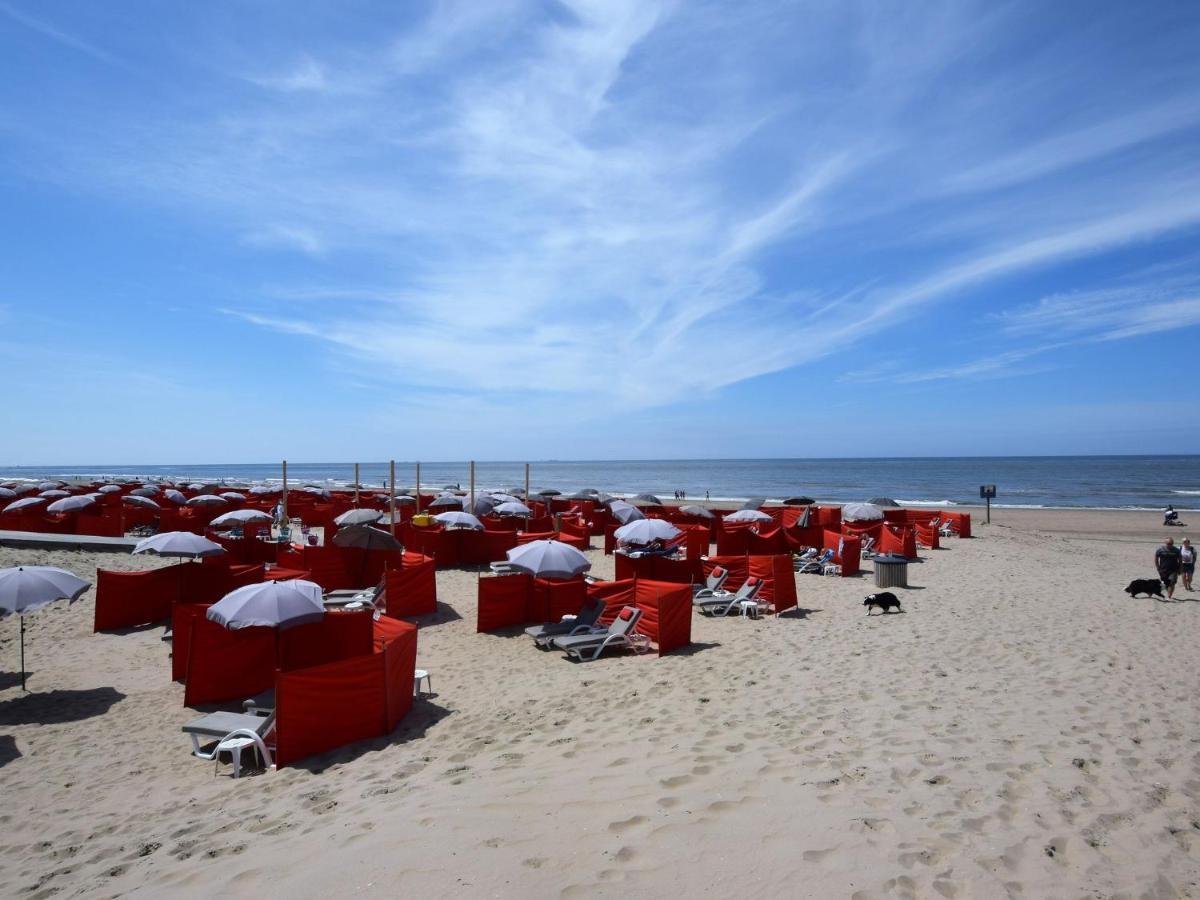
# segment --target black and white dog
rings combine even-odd
[[[863,600],[863,605],[867,607],[867,615],[870,616],[873,608],[879,608],[883,614],[887,614],[893,607],[896,612],[901,612],[901,605],[899,600],[892,592],[882,592],[869,595]]]

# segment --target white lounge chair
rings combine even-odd
[[[566,652],[569,657],[574,657],[582,661],[596,660],[607,648],[633,648],[635,643],[636,629],[642,615],[642,610],[628,606],[623,608],[611,625],[605,630],[587,634],[556,637],[551,641],[551,646]]]
[[[693,600],[693,605],[701,614],[716,616],[728,616],[740,612],[740,604],[755,600],[763,584],[763,579],[751,575],[736,593],[726,591],[719,595],[703,598],[697,598]]]
[[[835,550],[829,549],[824,551],[821,555],[813,558],[801,564],[795,571],[799,574],[811,573],[816,574],[821,574],[825,566],[833,561],[835,556]]]
[[[874,549],[876,542],[876,538],[869,536],[864,538],[861,547],[861,558],[868,559],[873,558],[876,554]]]
[[[525,629],[525,633],[534,639],[536,647],[548,650],[554,638],[575,635],[591,634],[606,608],[604,599],[596,599],[583,607],[578,615],[567,617],[558,622],[532,626]]]
[[[722,588],[729,575],[727,568],[716,566],[708,576],[704,585],[692,585],[694,600],[704,597],[710,597],[724,592]]]
[[[266,739],[274,734],[275,724],[275,711],[265,716],[220,711],[206,715],[183,726],[182,731],[191,737],[193,755],[204,760],[216,760],[225,741],[235,738],[246,738],[252,742],[260,754],[265,767],[269,769],[273,766],[273,755]],[[205,752],[203,745],[215,741],[211,750]]]

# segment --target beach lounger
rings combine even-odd
[[[829,549],[819,556],[805,562],[794,570],[799,574],[821,574],[827,564],[833,562],[835,555],[835,550]]]
[[[371,606],[379,609],[386,605],[385,591],[386,587],[386,578],[373,588],[359,590],[353,589],[343,589],[326,592],[323,596],[323,605],[328,608],[344,608],[357,609]]]
[[[275,721],[274,711],[265,716],[220,711],[203,716],[183,726],[182,731],[191,737],[194,756],[207,760],[216,760],[221,743],[232,738],[249,738],[258,750],[266,767],[270,768],[273,764],[273,758],[266,739],[274,733]],[[211,751],[204,751],[203,746],[209,743],[213,744]]]
[[[693,599],[712,596],[719,593],[723,593],[722,588],[728,577],[728,570],[720,566],[715,566],[703,585],[692,584]]]
[[[516,569],[507,561],[496,561],[488,564],[493,575],[509,575],[520,574],[520,572]]]
[[[714,596],[693,599],[693,607],[703,614],[717,616],[727,616],[740,612],[740,603],[754,601],[762,586],[762,579],[751,575],[736,593],[726,591]]]
[[[816,559],[820,551],[817,547],[812,547],[801,553],[793,554],[793,565],[795,571],[799,571],[802,566],[807,563]]]
[[[531,637],[539,648],[547,649],[554,637],[591,633],[606,607],[606,603],[601,598],[589,605],[585,605],[578,615],[565,618],[559,622],[533,626],[526,629],[525,633]]]
[[[877,540],[873,537],[868,536],[863,541],[861,548],[861,557],[865,559],[873,558],[876,554],[874,548]]]
[[[642,616],[642,611],[634,607],[623,608],[611,625],[606,630],[593,632],[589,634],[560,636],[553,638],[551,642],[553,648],[565,651],[569,657],[573,657],[583,661],[593,660],[599,657],[604,650],[610,648],[629,648],[634,646],[633,638],[636,632],[636,627]]]
[[[939,536],[944,537],[958,537],[958,531],[954,523],[948,520],[944,522],[940,522],[935,519],[933,523],[938,529]]]

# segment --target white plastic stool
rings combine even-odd
[[[756,619],[759,617],[760,607],[756,600],[744,600],[739,602],[740,612],[741,616]]]
[[[241,755],[243,750],[248,747],[254,747],[256,742],[252,738],[246,737],[232,737],[221,741],[218,745],[214,754],[215,765],[214,774],[219,766],[221,752],[230,752],[232,761],[234,778],[239,778],[241,769]]]
[[[427,694],[432,695],[431,677],[428,671],[417,668],[414,672],[414,697],[421,697],[421,683],[423,679],[426,683]]]

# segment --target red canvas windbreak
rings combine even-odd
[[[626,579],[609,582],[594,582],[586,586],[588,600],[604,599],[606,605],[605,610],[598,621],[605,626],[610,625],[624,606],[634,606],[636,601],[635,590],[636,579]]]
[[[676,524],[684,533],[684,544],[686,557],[690,560],[697,560],[708,554],[711,537],[711,532],[707,524],[685,523]]]
[[[120,510],[106,510],[97,515],[81,512],[74,521],[73,533],[77,534],[113,537],[123,537],[125,532],[123,520]]]
[[[541,532],[527,531],[517,535],[517,544],[522,545],[542,540],[555,540],[559,537],[557,532],[549,531]]]
[[[643,578],[656,581],[680,584],[691,584],[699,579],[700,559],[690,559],[676,560],[654,555],[633,558],[619,553],[614,555],[616,580],[623,580],[629,578]]]
[[[517,546],[518,540],[515,531],[503,530],[486,530],[482,531],[464,530],[447,531],[447,540],[455,540],[458,544],[457,550],[453,555],[461,564],[472,565],[481,565],[506,559],[507,551]]]
[[[794,527],[787,527],[784,531],[789,550],[800,550],[822,546],[824,529],[816,525],[812,525],[804,528]]]
[[[563,616],[577,614],[583,607],[587,597],[586,584],[582,577],[564,580],[533,579],[529,591],[524,622],[531,624],[560,621]]]
[[[659,657],[691,642],[692,594],[690,586],[640,579],[634,585],[635,605],[644,613],[638,625],[638,631],[646,635],[657,644]]]
[[[171,616],[172,628],[172,650],[171,654],[172,680],[181,682],[186,679],[190,645],[190,639],[192,622],[196,616],[203,618],[209,606],[208,604],[187,604],[177,603],[173,608]]]
[[[861,542],[859,538],[852,536],[843,536],[840,532],[827,530],[824,533],[823,549],[832,549],[835,553],[834,561],[841,566],[841,576],[850,576],[858,573],[860,569],[861,555]]]
[[[360,740],[388,733],[388,690],[386,654],[373,653],[321,666],[279,673],[275,680],[276,696],[276,764],[280,766]],[[413,690],[411,679],[406,686],[410,696]]]
[[[620,523],[615,521],[611,521],[605,525],[603,534],[604,536],[604,551],[605,555],[612,555],[615,551],[617,543],[615,536],[615,531],[622,526]]]
[[[478,579],[477,632],[488,632],[507,627],[524,624],[526,604],[531,578],[525,575],[484,576]]]
[[[796,605],[795,579],[790,553],[773,555],[713,557],[703,562],[702,579],[707,578],[718,565],[729,572],[724,587],[728,591],[736,591],[743,586],[748,577],[753,576],[762,579],[763,583],[757,595],[757,599],[774,607],[777,613]]]
[[[423,528],[405,525],[401,539],[406,547],[434,559],[437,566],[442,567],[459,565],[459,541],[455,536],[455,532],[432,526]]]
[[[97,570],[96,590],[93,627],[96,632],[125,628],[161,621],[171,617],[171,607],[179,597],[180,581],[175,566],[141,572],[115,572],[102,569]]]
[[[915,532],[910,528],[897,525],[885,525],[881,527],[875,550],[880,553],[901,555],[912,560],[917,557],[916,540]]]
[[[326,664],[350,657],[373,653],[373,614],[368,610],[356,611],[328,612],[321,620],[282,630],[278,637],[278,668],[287,671]]]
[[[815,524],[827,529],[840,530],[842,520],[841,507],[812,507],[814,511],[813,517],[810,521],[810,524]]]
[[[190,706],[242,699],[268,689],[274,681],[276,632],[273,628],[247,628],[231,630],[208,620],[202,613],[191,618],[184,704]]]
[[[402,567],[388,569],[385,590],[385,609],[388,616],[396,618],[425,615],[436,612],[437,606],[435,563],[431,558],[415,553],[405,553]]]
[[[413,685],[416,666],[417,648],[417,628],[407,623],[396,623],[405,626],[403,631],[389,635],[380,635],[379,641],[383,643],[382,652],[384,656],[386,686],[386,728],[390,733],[411,709],[413,704]]]
[[[931,549],[938,549],[940,546],[940,534],[937,528],[933,526],[917,525],[912,526],[918,543]]]
[[[955,527],[960,538],[968,538],[972,537],[971,526],[971,514],[964,512],[942,512],[942,520],[952,523]]]

